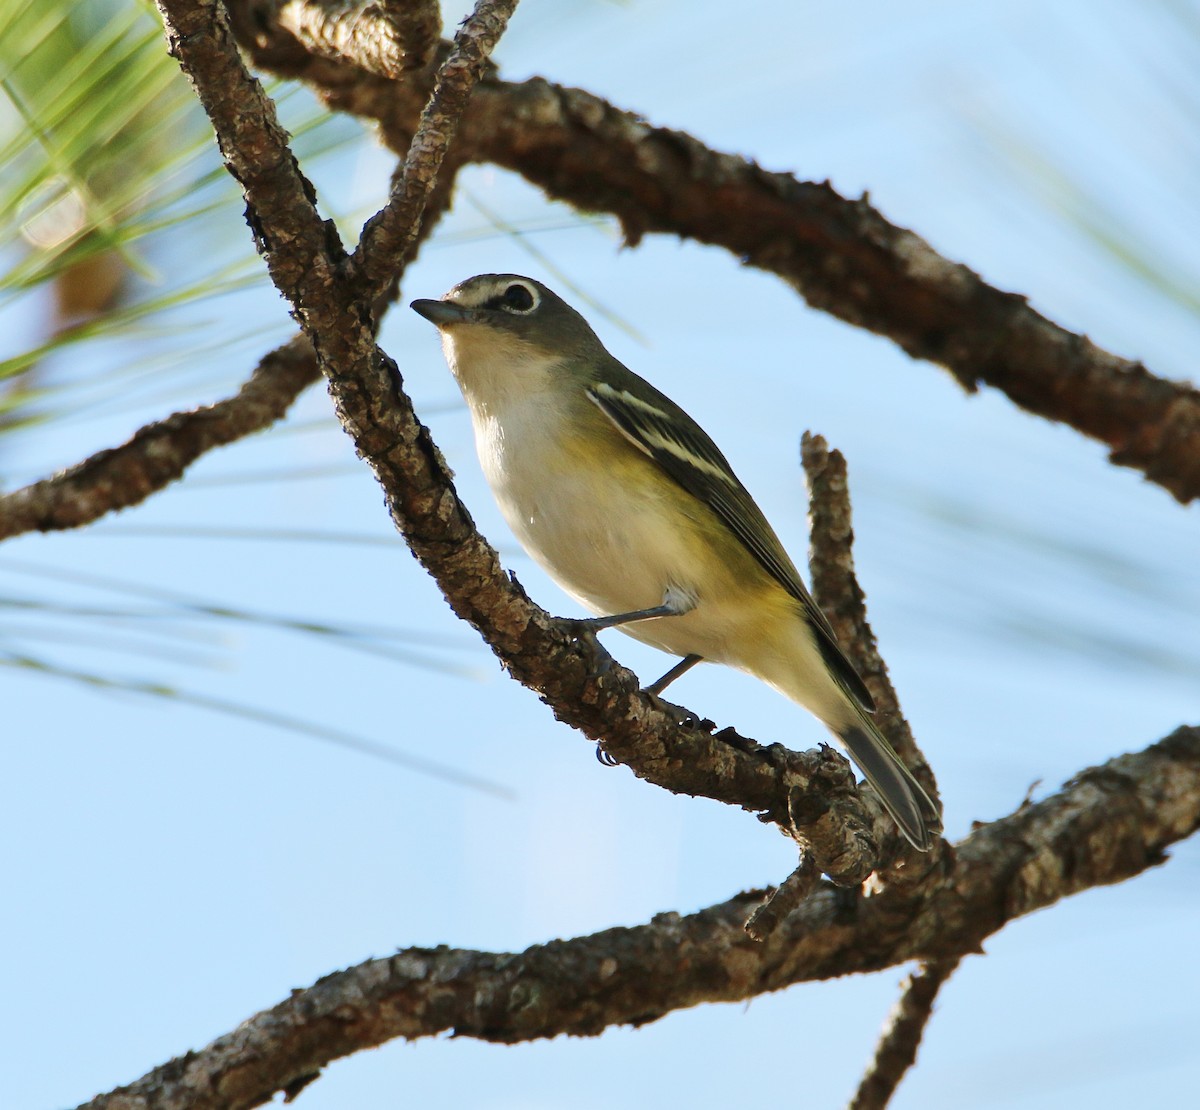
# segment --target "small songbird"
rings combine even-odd
[[[469,278],[437,300],[413,300],[412,308],[439,328],[446,360],[468,403],[482,469],[507,522],[528,553],[573,597],[598,617],[582,623],[592,630],[613,626],[682,660],[648,690],[656,694],[693,664],[702,660],[725,664],[756,676],[817,716],[846,747],[908,840],[919,850],[928,851],[940,826],[939,812],[872,721],[873,701],[770,525],[713,441],[682,409],[608,353],[583,317],[543,284],[517,274],[487,274]]]

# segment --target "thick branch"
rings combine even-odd
[[[380,0],[374,3],[357,0],[327,0],[323,3],[284,0],[276,5],[278,22],[314,53],[329,58],[349,58],[368,72],[390,78],[400,77],[406,70],[418,69],[429,63],[440,41],[441,17],[437,0]]]
[[[464,154],[512,168],[554,196],[580,207],[613,212],[633,242],[646,232],[666,232],[725,247],[736,257],[785,278],[812,306],[892,339],[910,355],[945,365],[968,391],[983,383],[1000,389],[1029,412],[1065,423],[1109,445],[1113,462],[1139,469],[1184,502],[1200,496],[1200,392],[1184,384],[1157,378],[1138,362],[1117,357],[1044,318],[1023,297],[990,287],[968,268],[939,256],[920,236],[890,223],[864,200],[845,200],[827,183],[807,183],[710,150],[685,133],[655,129],[589,95],[535,80],[518,85],[484,84],[463,124]]]
[[[757,897],[751,892],[693,915],[662,914],[646,925],[536,946],[519,955],[447,949],[412,949],[328,976],[199,1051],[176,1059],[133,1084],[91,1101],[88,1110],[237,1110],[254,1106],[311,1077],[331,1060],[397,1037],[412,1039],[446,1032],[507,1043],[561,1035],[594,1035],[615,1024],[639,1025],[702,1002],[737,1001],[803,981],[877,970],[914,958],[953,962],[1010,921],[1093,886],[1120,882],[1164,860],[1166,848],[1200,828],[1200,728],[1183,728],[1153,746],[1085,772],[1051,797],[974,831],[956,847],[957,866],[914,900],[902,887],[858,898],[824,884],[762,944],[747,937],[740,924]]]
[[[941,988],[959,965],[960,958],[952,958],[924,963],[906,980],[901,996],[887,1021],[872,1061],[848,1106],[848,1110],[883,1110],[887,1106],[907,1071],[914,1064],[925,1028],[932,1014],[934,1002]]]
[[[1023,297],[990,287],[968,268],[943,258],[915,233],[891,224],[865,200],[844,199],[827,183],[804,183],[785,173],[771,173],[741,158],[712,151],[685,133],[654,127],[583,91],[534,79],[521,83],[484,80],[464,118],[458,148],[465,159],[491,162],[516,171],[554,197],[580,208],[617,215],[631,243],[650,231],[674,234],[723,247],[740,259],[783,277],[815,308],[888,337],[912,356],[944,364],[967,390],[991,384],[1028,411],[1069,425],[1109,446],[1113,462],[1140,470],[1184,503],[1200,495],[1200,391],[1154,376],[1140,363],[1115,356],[1040,316]],[[351,64],[312,59],[277,25],[252,23],[244,13],[263,9],[263,0],[242,0],[240,28],[259,65],[312,82],[333,107],[369,117],[406,135],[424,100],[419,88],[366,78]]]

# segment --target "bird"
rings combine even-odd
[[[590,633],[612,626],[681,660],[646,691],[655,695],[700,660],[723,664],[753,675],[817,717],[844,746],[910,844],[928,852],[942,826],[938,809],[873,722],[873,699],[772,528],[713,440],[682,408],[611,355],[583,316],[543,283],[519,274],[481,274],[460,282],[439,299],[416,299],[410,307],[438,328],[446,361],[468,404],[481,469],[509,527],[530,556],[573,598],[596,616],[577,623]]]

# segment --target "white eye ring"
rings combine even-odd
[[[515,315],[529,315],[536,311],[540,304],[540,295],[535,287],[524,281],[511,281],[496,299],[499,309]]]

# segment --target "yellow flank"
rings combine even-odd
[[[662,474],[655,462],[631,445],[613,426],[603,429],[605,481],[595,481],[597,434],[586,444],[548,430],[575,426],[569,421],[542,422],[537,435],[522,435],[509,414],[499,422],[483,407],[476,425],[480,456],[508,525],[528,552],[562,588],[597,616],[654,607],[672,587],[696,601],[690,613],[621,625],[623,633],[674,655],[694,654],[753,674],[830,722],[847,717],[846,698],[829,676],[798,603],[741,544],[730,545],[724,525],[709,507]],[[521,446],[518,452],[506,450],[514,441]]]

